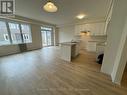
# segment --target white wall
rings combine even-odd
[[[59,44],[59,28],[57,27],[55,27],[54,36],[54,45],[58,46]]]
[[[69,42],[73,39],[75,39],[74,30],[75,32],[74,28],[75,30],[75,26],[74,25],[71,25],[67,26],[59,27],[59,43],[64,42]]]
[[[103,62],[101,70],[102,72],[110,75],[112,74],[114,65],[115,64],[115,60],[117,59],[116,55],[117,56],[118,51],[121,39],[124,28],[125,23],[127,15],[126,9],[127,9],[126,3],[127,5],[127,0],[116,0],[114,4],[114,6],[111,20],[109,24],[109,26],[107,30],[108,35],[107,38],[108,36],[107,41],[107,45],[105,49],[104,61]]]
[[[27,44],[27,49],[30,50],[38,49],[42,48],[42,44],[41,31],[41,27],[40,29],[41,26],[40,25],[32,24],[31,25],[32,39],[32,43]]]
[[[126,22],[123,33],[122,34],[122,35],[119,47],[116,57],[115,63],[114,64],[113,71],[111,75],[112,77],[112,81],[118,84],[120,84],[122,79],[123,73],[126,65],[127,59],[127,52],[126,54],[127,48],[127,20],[126,18]]]
[[[0,46],[0,56],[12,54],[19,53],[20,51],[18,45],[11,45],[5,46],[7,45],[3,46]]]

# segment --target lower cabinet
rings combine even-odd
[[[96,52],[96,42],[88,42],[87,45],[87,51],[94,52]]]
[[[80,47],[79,48],[79,43],[75,43],[77,44],[73,45],[71,50],[72,58],[74,58],[79,55]]]
[[[105,48],[106,44],[105,42],[98,42],[94,41],[96,42],[92,41],[89,41],[87,44],[87,51],[89,51],[99,53],[103,53]]]
[[[79,53],[79,43],[78,43],[64,42],[66,43],[61,43],[60,49],[61,55],[61,59],[65,60],[66,61],[71,62],[73,57],[74,59]]]

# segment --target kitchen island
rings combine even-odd
[[[71,62],[72,58],[75,58],[79,53],[79,42],[62,42],[64,43],[60,43],[61,53],[61,59],[65,60],[66,61]]]

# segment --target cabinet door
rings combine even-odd
[[[95,26],[95,35],[98,35],[96,36],[101,35],[101,30],[100,32],[101,28],[102,28],[100,23],[96,23]]]
[[[95,35],[96,29],[95,24],[89,24],[89,28],[88,28],[90,32],[90,35],[93,35],[91,36]]]
[[[80,35],[80,31],[79,33],[80,29],[80,27],[81,26],[77,25],[75,27],[75,35]]]
[[[83,24],[81,25],[80,26],[80,32],[85,31],[85,25]]]
[[[83,31],[85,31],[85,29],[84,24],[80,25],[76,25],[75,28],[75,35],[81,35],[79,34]]]
[[[93,37],[94,36],[105,35],[104,32],[105,27],[105,23],[91,23],[93,24],[89,24],[90,29],[89,27],[90,33]]]
[[[88,42],[87,45],[87,51],[96,52],[96,42]]]
[[[94,36],[105,35],[106,35],[105,32],[105,23],[101,22],[103,23],[94,23],[88,24],[76,25],[75,28],[75,35],[81,35],[79,34],[83,31],[90,31],[90,35]]]
[[[90,24],[85,24],[84,29],[85,27],[85,31],[90,31]]]
[[[97,23],[97,28],[98,34],[96,35],[105,35],[104,31],[105,29],[105,23]]]

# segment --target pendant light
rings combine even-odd
[[[58,9],[56,5],[55,7],[55,4],[53,2],[49,1],[43,6],[43,9],[47,12],[57,12]]]

